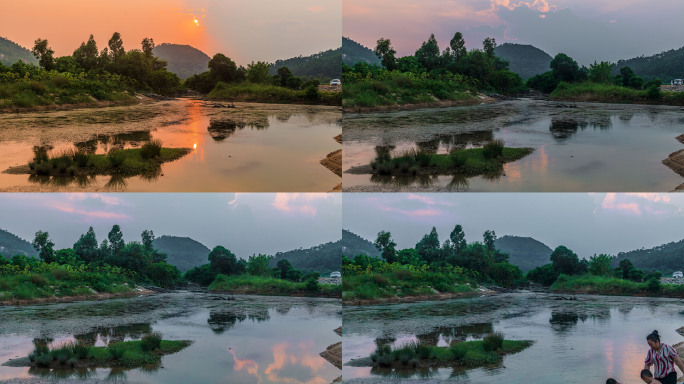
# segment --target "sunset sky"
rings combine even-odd
[[[579,256],[588,258],[594,254],[606,253],[614,255],[619,252],[652,247],[684,239],[684,194],[650,194],[516,193],[449,194],[445,193],[418,194],[405,193],[379,194],[344,194],[343,227],[373,242],[381,230],[390,231],[399,248],[412,248],[435,225],[442,243],[446,240],[456,224],[462,225],[468,242],[481,241],[484,230],[494,230],[499,237],[506,235],[530,237],[542,242],[553,249],[560,245],[564,245],[576,252]]]
[[[191,238],[202,243],[210,249],[217,245],[222,245],[234,252],[237,256],[245,258],[255,253],[272,254],[276,252],[309,247],[341,239],[341,195],[328,193],[292,194],[255,193],[251,194],[167,194],[126,193],[86,194],[34,194],[28,193],[10,194],[0,194],[0,210],[4,219],[0,219],[0,228],[10,232],[30,242],[39,230],[47,231],[58,248],[70,247],[93,225],[99,243],[104,240],[114,224],[120,225],[126,241],[140,241],[140,235],[144,229],[153,230],[156,236],[171,235]]]
[[[246,65],[253,61],[272,61],[338,48],[341,44],[341,0],[290,0],[286,1],[256,0],[247,1],[229,0],[68,0],[61,1],[44,0],[26,0],[22,1],[1,1],[0,6],[0,35],[30,49],[37,38],[47,39],[58,56],[70,55],[92,32],[100,50],[105,47],[113,32],[120,32],[126,49],[140,49],[140,44],[144,37],[152,37],[156,44],[166,43],[189,44],[212,56],[218,52],[224,53],[241,65]]]
[[[684,45],[684,28],[681,28],[684,15],[684,2],[673,0],[526,0],[377,0],[370,2],[362,0],[345,0],[343,4],[343,35],[371,48],[375,48],[376,40],[382,37],[390,39],[400,56],[411,55],[434,32],[442,50],[447,47],[455,32],[460,31],[464,34],[468,49],[481,48],[484,37],[494,37],[499,45],[507,42],[533,45],[545,51],[552,56],[561,52],[568,54],[581,64],[587,65],[595,61],[615,61],[680,48]]]

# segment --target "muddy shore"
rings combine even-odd
[[[401,303],[408,303],[422,301],[441,301],[453,299],[495,295],[498,293],[493,290],[483,288],[467,293],[442,293],[430,295],[420,295],[400,297],[394,297],[374,299],[365,299],[343,300],[343,305],[348,306],[355,306],[378,305]]]
[[[118,298],[134,297],[138,296],[155,294],[157,292],[144,288],[137,288],[129,292],[121,293],[97,293],[86,295],[82,295],[58,297],[53,296],[49,297],[29,299],[13,300],[6,300],[0,301],[0,306],[22,306],[55,303],[65,303],[79,301],[97,301]]]

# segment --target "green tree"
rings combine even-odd
[[[246,270],[250,275],[259,276],[269,276],[271,273],[269,266],[272,256],[262,254],[257,255],[253,255],[248,257]]]
[[[550,66],[555,77],[562,81],[571,82],[576,81],[579,76],[579,67],[576,61],[575,61],[567,55],[563,53],[558,53],[551,62]]]
[[[499,262],[493,264],[488,267],[487,271],[487,275],[493,279],[496,283],[504,287],[511,287],[522,280],[523,274],[519,267],[514,265],[507,262]]]
[[[554,270],[559,274],[572,275],[577,274],[580,269],[579,264],[579,259],[577,255],[571,250],[564,246],[558,246],[553,252],[550,257]]]
[[[483,235],[483,237],[484,243],[488,250],[493,251],[491,252],[495,251],[495,242],[497,238],[495,231],[486,230]]]
[[[291,71],[288,67],[283,66],[283,67],[278,68],[277,71],[278,85],[285,87],[289,87],[289,83],[290,79],[294,77]]]
[[[266,62],[259,61],[257,62],[252,62],[247,66],[247,70],[246,75],[249,82],[257,84],[261,84],[268,83],[270,79],[269,72],[270,68],[270,64]]]
[[[467,51],[462,33],[457,31],[452,39],[451,38],[450,44],[451,50],[453,54],[457,61],[461,60],[467,53]]]
[[[246,268],[244,261],[240,263],[235,255],[230,251],[222,246],[216,246],[210,253],[208,256],[212,270],[225,275],[232,275],[244,273]]]
[[[78,241],[74,244],[73,249],[80,259],[88,263],[92,262],[97,261],[98,257],[98,244],[95,233],[91,225],[86,233],[81,235]]]
[[[487,37],[483,42],[483,51],[486,53],[488,57],[492,58],[496,57],[494,51],[497,45],[495,40],[496,39]]]
[[[381,256],[389,263],[393,263],[397,261],[397,257],[396,244],[391,238],[391,232],[380,231],[374,244],[377,249],[381,252]]]
[[[144,38],[141,43],[142,48],[142,52],[144,53],[147,58],[149,58],[153,57],[153,49],[155,48],[155,44],[153,39],[151,38]]]
[[[141,233],[142,243],[147,251],[151,251],[150,252],[154,250],[153,241],[154,243],[155,237],[155,236],[152,230],[145,230]]]
[[[464,232],[461,225],[456,225],[450,235],[450,239],[457,253],[465,249],[467,244]]]
[[[79,66],[85,70],[88,71],[96,69],[98,65],[98,50],[97,45],[92,34],[91,34],[87,42],[83,42],[80,47],[76,49],[72,55]]]
[[[554,268],[552,264],[547,264],[540,267],[536,267],[531,270],[527,273],[527,279],[545,286],[550,286],[555,282],[559,275],[557,271]]]
[[[589,262],[589,266],[588,270],[592,275],[601,276],[608,276],[612,271],[611,265],[612,257],[609,255],[603,254],[598,255],[590,256]]]
[[[119,254],[124,248],[126,246],[121,229],[120,229],[119,225],[115,224],[112,228],[108,234],[109,245],[111,250],[111,253],[115,255]]]
[[[44,262],[49,263],[56,261],[55,257],[54,244],[49,238],[49,234],[47,232],[39,231],[35,233],[35,237],[32,244],[35,249],[39,252],[39,256]]]
[[[396,69],[396,60],[395,56],[396,52],[392,47],[389,39],[380,38],[382,39],[377,40],[377,44],[374,52],[381,61],[382,65],[388,70],[392,70]]]
[[[113,60],[115,61],[121,58],[126,53],[123,46],[123,42],[119,33],[118,32],[114,32],[108,43],[109,51]]]
[[[221,53],[218,53],[213,56],[213,58],[209,61],[208,66],[213,77],[219,81],[228,82],[236,82],[238,78],[238,69],[236,63]]]
[[[39,39],[35,40],[34,46],[31,52],[38,60],[40,66],[46,70],[50,70],[55,69],[55,62],[53,56],[54,52],[48,45],[48,40]]]
[[[440,67],[440,50],[437,42],[435,38],[434,34],[431,34],[428,41],[422,43],[421,47],[415,52],[415,56],[419,63],[425,68],[429,71],[431,71]]]
[[[612,77],[611,73],[614,66],[614,64],[607,62],[603,62],[597,63],[596,61],[590,65],[588,76],[589,80],[595,83],[612,83]]]
[[[163,262],[150,264],[146,269],[145,274],[157,285],[163,287],[169,287],[173,286],[177,284],[181,281],[181,276],[180,272],[176,266]]]
[[[429,263],[437,262],[440,258],[440,243],[437,232],[435,227],[433,227],[430,233],[423,236],[423,238],[416,244],[415,248],[417,252],[421,257],[421,258]]]

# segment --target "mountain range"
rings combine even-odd
[[[380,65],[380,60],[372,50],[346,37],[342,37],[342,62],[347,65],[352,66],[358,62],[363,62],[370,65],[374,65],[375,64]]]
[[[31,256],[36,256],[37,254],[31,243],[5,230],[0,229],[0,255],[1,255],[8,259],[16,255],[21,254]]]
[[[0,62],[5,65],[9,66],[20,60],[26,63],[30,63],[37,64],[37,60],[32,54],[30,50],[19,45],[6,38],[0,37]]]

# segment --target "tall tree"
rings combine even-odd
[[[118,255],[124,248],[126,244],[125,243],[122,232],[119,225],[115,224],[112,228],[108,234],[108,238],[110,246],[111,252],[114,255]]]
[[[458,60],[462,59],[467,53],[467,51],[462,33],[457,31],[454,36],[450,42],[450,46],[454,56]]]
[[[39,252],[39,256],[44,262],[49,263],[55,261],[55,252],[53,248],[55,244],[49,239],[49,235],[47,232],[39,231],[36,232],[34,240],[32,244],[35,249]]]
[[[389,263],[393,263],[397,261],[397,257],[396,244],[391,238],[391,232],[380,231],[374,244],[377,249],[381,252],[381,256]]]
[[[261,83],[261,84],[269,82],[270,78],[269,73],[270,68],[270,64],[266,62],[259,61],[257,62],[252,62],[247,66],[247,70],[246,75],[248,80],[252,83]]]
[[[46,70],[51,70],[55,68],[55,64],[53,56],[54,52],[48,45],[48,40],[39,39],[35,40],[34,46],[31,52],[38,60],[40,66]]]
[[[430,233],[423,236],[423,238],[416,244],[415,248],[418,253],[423,259],[429,263],[435,262],[439,260],[441,252],[440,251],[440,243],[437,232],[435,227],[433,227]]]
[[[238,77],[238,69],[236,63],[232,60],[226,56],[220,53],[216,53],[213,57],[209,62],[208,65],[210,72],[217,80],[225,82],[235,82]]]
[[[577,255],[571,250],[564,246],[558,246],[553,252],[550,257],[550,259],[552,262],[553,268],[557,273],[561,274],[572,275],[578,273],[580,269],[579,264],[579,259]]]
[[[73,248],[75,252],[79,257],[79,258],[87,263],[93,262],[98,259],[98,244],[94,230],[91,225],[86,233],[81,235],[78,241],[74,244]]]
[[[495,40],[496,39],[487,37],[483,42],[483,50],[490,58],[494,58],[495,54],[494,55],[494,51],[497,45]]]
[[[141,235],[143,245],[145,246],[146,250],[150,251],[150,252],[154,250],[153,243],[154,239],[155,241],[155,236],[152,230],[144,230]]]
[[[467,244],[464,232],[461,225],[456,225],[450,235],[450,239],[457,253],[465,249]]]
[[[415,52],[415,56],[419,63],[425,68],[429,71],[436,69],[440,66],[440,50],[437,42],[435,38],[434,34],[431,34],[428,41],[422,43],[421,47]]]
[[[98,56],[99,52],[96,43],[92,34],[91,34],[87,42],[83,42],[79,48],[74,51],[73,56],[75,60],[79,66],[87,71],[92,70],[97,68],[98,64]]]
[[[109,51],[113,60],[115,61],[122,57],[126,53],[123,44],[121,37],[119,32],[114,32],[108,43]]]
[[[222,246],[216,246],[210,253],[208,257],[211,267],[215,272],[227,275],[239,274],[245,272],[245,262],[240,263],[235,255],[229,250]]]
[[[374,52],[381,61],[382,65],[388,70],[392,70],[396,69],[396,60],[395,56],[396,52],[392,47],[389,39],[380,38],[382,39],[377,40],[377,44]]]
[[[558,53],[551,62],[550,66],[555,77],[562,81],[571,82],[576,81],[579,77],[579,67],[576,61],[575,61],[567,55],[563,53]]]
[[[495,231],[486,230],[483,235],[483,239],[484,243],[488,249],[489,250],[493,252],[496,249],[494,244],[497,238]]]
[[[155,46],[154,40],[151,38],[144,38],[141,44],[142,46],[142,50],[145,55],[147,58],[151,58],[153,55],[153,50]]]

